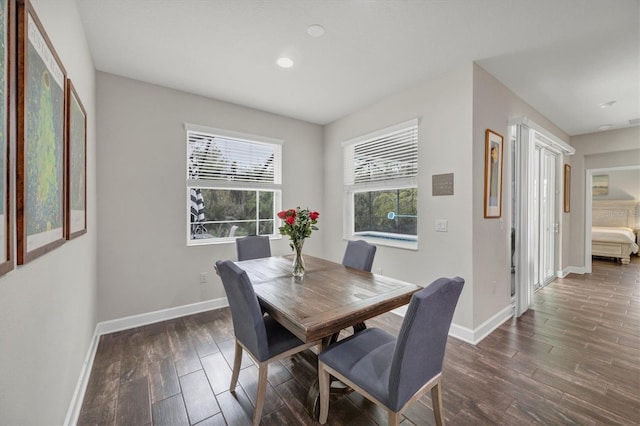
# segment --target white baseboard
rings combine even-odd
[[[585,274],[586,272],[585,268],[583,267],[568,266],[568,267],[558,272],[562,275],[557,275],[561,278],[565,278],[568,274],[572,273],[581,274]]]
[[[137,315],[122,318],[98,323],[96,327],[98,335],[101,335],[154,323],[193,314],[210,310],[213,310],[228,306],[227,298],[218,299],[195,303]]]
[[[99,341],[102,335],[180,317],[201,312],[217,309],[228,306],[228,302],[226,298],[212,300],[146,313],[98,323],[96,327],[86,356],[80,374],[64,423],[66,425],[76,425],[78,420],[93,364]]]
[[[408,306],[409,305],[405,305],[392,310],[391,312],[402,317],[404,317],[406,313]]]
[[[449,335],[456,338],[471,344],[476,345],[497,328],[513,316],[513,307],[509,305],[479,326],[473,330],[453,323],[450,328]]]
[[[84,397],[88,383],[99,341],[99,337],[97,334],[97,326],[96,326],[84,361],[81,369],[79,378],[75,388],[67,414],[63,425],[76,425],[78,420]]]
[[[475,345],[478,343],[507,320],[513,316],[513,306],[509,305],[474,330],[452,323],[449,331],[449,335],[465,342]],[[407,307],[404,306],[393,310],[391,312],[402,317],[405,315]]]

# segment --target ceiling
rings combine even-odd
[[[98,70],[320,124],[329,123],[385,97],[473,61],[481,66],[567,133],[573,135],[601,131],[600,126],[628,127],[640,117],[640,2],[636,0],[244,0],[77,0],[95,66]],[[276,66],[276,59],[283,55],[290,57],[295,65],[287,70]],[[321,24],[326,34],[314,38],[306,32],[311,24]],[[617,101],[611,108],[600,108],[601,103]]]

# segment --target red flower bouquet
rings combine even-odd
[[[283,210],[277,214],[280,219],[283,220],[283,224],[279,228],[281,235],[287,235],[290,239],[290,246],[295,252],[295,256],[293,266],[293,275],[299,277],[304,277],[304,261],[301,255],[303,245],[306,238],[310,237],[313,230],[320,229],[316,226],[319,216],[319,212],[306,209],[302,209],[298,207],[294,209]]]

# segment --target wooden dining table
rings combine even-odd
[[[326,343],[328,338],[346,328],[404,305],[408,303],[413,293],[421,289],[420,286],[385,276],[347,267],[341,264],[311,256],[305,255],[305,274],[303,278],[293,277],[291,273],[293,256],[278,256],[235,262],[239,267],[246,271],[254,286],[255,292],[263,309],[300,339],[306,342],[321,340]]]
[[[321,349],[336,340],[340,331],[408,303],[412,295],[423,287],[385,276],[347,267],[341,264],[311,256],[305,255],[305,274],[303,278],[293,277],[291,272],[293,255],[271,257],[235,262],[240,268],[246,271],[251,281],[262,308],[281,324],[304,342],[321,341]],[[317,381],[308,390],[306,407],[309,415],[317,421],[319,414],[319,391]],[[332,382],[332,393],[347,393],[351,390],[338,382]]]

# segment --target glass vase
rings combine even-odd
[[[302,256],[302,251],[304,240],[301,240],[296,242],[292,242],[292,246],[295,252],[295,254],[292,266],[292,275],[295,277],[303,278],[305,273],[305,265],[304,260]]]

